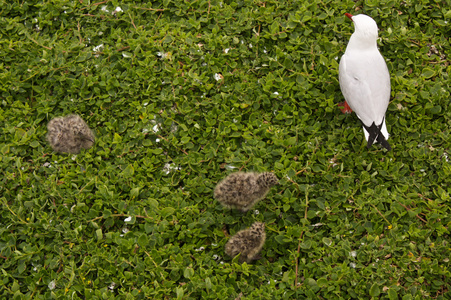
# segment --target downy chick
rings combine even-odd
[[[53,149],[58,152],[77,154],[82,148],[89,149],[95,143],[95,138],[92,131],[81,117],[77,115],[69,115],[65,117],[58,117],[50,121],[47,126],[48,130],[47,139]]]
[[[263,173],[246,172],[237,172],[229,175],[216,185],[214,192],[214,196],[223,206],[230,208],[235,208],[243,212],[246,212],[254,206],[256,202],[257,202],[265,197],[271,187],[279,183],[278,178],[272,173],[267,172]]]
[[[230,238],[225,247],[225,253],[231,257],[235,257],[237,254],[241,253],[239,261],[241,263],[245,262],[249,263],[253,260],[259,259],[258,255],[262,248],[265,242],[266,237],[265,228],[265,224],[260,222],[255,222],[250,228],[240,231]]]

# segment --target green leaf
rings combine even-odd
[[[205,278],[205,282],[206,286],[207,289],[211,289],[212,287],[212,283],[210,277],[206,277],[208,278]]]
[[[138,187],[134,187],[136,188],[132,188],[130,192],[130,196],[131,198],[135,198],[139,196],[140,190],[140,188]]]
[[[138,245],[141,247],[146,247],[148,244],[148,238],[147,234],[141,234],[139,238],[138,239]]]
[[[392,288],[389,288],[387,292],[388,292],[388,298],[391,300],[396,300],[398,299],[398,295],[396,291]]]
[[[421,76],[427,79],[428,79],[436,75],[436,72],[433,70],[429,68],[424,68],[422,73]]]
[[[40,145],[39,141],[32,141],[30,144],[30,145],[32,148],[36,148],[36,147],[40,146]]]
[[[370,287],[369,294],[369,295],[373,297],[377,297],[379,296],[381,292],[380,291],[379,285],[376,283],[375,283]]]
[[[177,287],[176,290],[177,299],[182,299],[184,295],[184,289],[180,287]]]
[[[290,59],[289,58],[285,58],[284,62],[283,63],[284,67],[288,69],[292,69],[293,67],[293,61]]]
[[[306,280],[306,284],[312,287],[315,286],[317,286],[318,285],[316,280],[312,278],[307,278]]]
[[[276,21],[274,21],[271,25],[270,30],[271,34],[275,34],[278,33],[279,29],[279,23]]]
[[[160,215],[164,218],[165,218],[173,214],[175,210],[174,208],[170,207],[166,207],[164,208],[160,211]]]
[[[101,230],[100,228],[96,230],[96,232],[97,240],[99,241],[103,239],[103,237],[102,228]]]
[[[111,210],[107,209],[106,208],[103,212],[103,216],[105,219],[110,217],[112,214]]]
[[[300,245],[301,248],[304,249],[310,249],[312,245],[311,240],[307,240],[303,242]]]
[[[324,287],[327,286],[328,282],[327,278],[321,277],[323,278],[319,278],[317,281],[317,285],[320,287]]]
[[[283,235],[278,235],[273,238],[280,244],[285,244],[285,236]]]
[[[190,141],[190,137],[186,136],[184,137],[182,137],[181,140],[181,144],[185,144],[189,142]]]
[[[20,290],[20,287],[17,281],[15,279],[12,285],[11,290],[12,292],[16,292],[16,291]]]
[[[185,267],[184,273],[184,277],[188,279],[192,278],[194,274],[194,271],[192,267],[187,267],[186,269]]]
[[[132,177],[134,173],[134,168],[131,164],[127,166],[123,172],[123,175],[127,178]]]
[[[121,143],[122,139],[122,138],[119,134],[115,133],[114,132],[113,144],[117,144]]]

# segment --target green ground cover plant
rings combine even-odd
[[[176,1],[119,1],[61,0],[29,1],[0,1],[0,203],[0,298],[4,299],[331,299],[367,298],[394,299],[451,299],[450,278],[451,108],[450,104],[451,8],[448,1],[433,0],[303,1],[210,0]],[[342,115],[336,103],[343,101],[338,82],[338,62],[354,29],[344,12],[373,16],[380,29],[379,48],[386,60],[391,75],[392,91],[386,118],[392,152],[375,145],[368,150],[356,114]],[[226,209],[213,199],[213,187],[227,174],[237,171],[275,172],[281,182],[246,215]],[[47,124],[53,117],[79,113],[96,134],[95,146],[76,155],[55,153],[45,140]],[[242,263],[223,254],[228,237],[257,221],[265,222],[267,237],[261,259],[251,264]]]

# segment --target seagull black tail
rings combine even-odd
[[[376,125],[374,121],[370,127],[369,127],[362,123],[362,124],[369,134],[368,140],[367,147],[368,148],[377,140],[381,145],[389,151],[391,150],[391,147],[386,139],[381,132],[382,125],[385,121],[383,119],[380,125]]]

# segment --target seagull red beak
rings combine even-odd
[[[350,19],[352,20],[353,15],[349,14],[350,13],[345,13],[345,17],[346,16]]]

